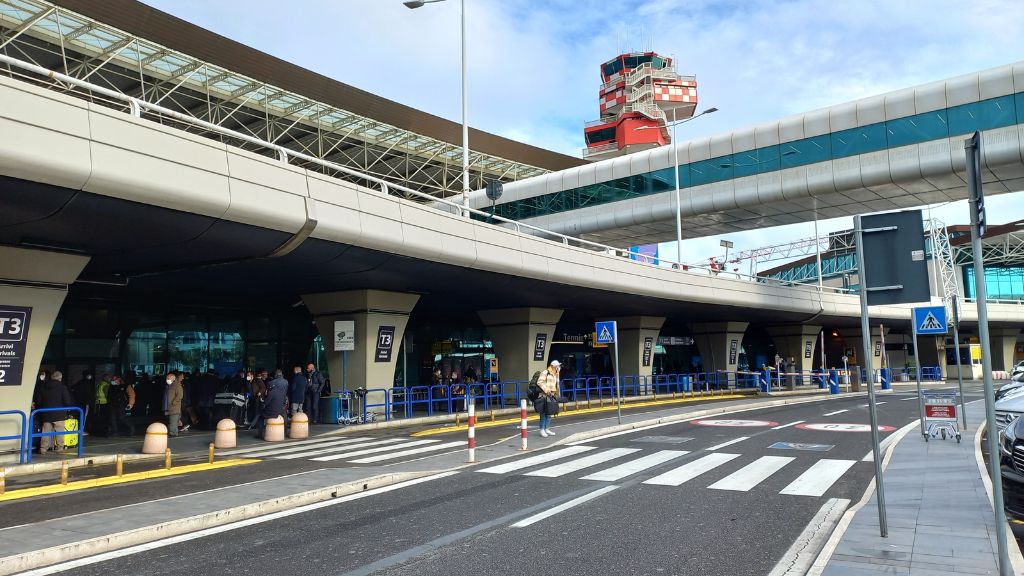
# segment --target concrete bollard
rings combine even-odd
[[[166,470],[170,470],[172,466],[172,453],[170,448],[166,448],[165,451],[164,467]]]
[[[281,416],[277,416],[267,420],[265,424],[264,440],[270,442],[278,442],[284,440],[284,418]]]
[[[146,430],[142,449],[142,453],[147,454],[159,454],[164,452],[167,447],[167,425],[158,422],[149,425]]]
[[[304,439],[309,437],[309,420],[307,415],[302,412],[298,412],[293,415],[289,431],[289,438],[294,439]]]
[[[124,458],[122,454],[117,454],[115,462],[115,477],[123,477],[123,466]]]
[[[222,419],[217,423],[214,441],[214,446],[219,449],[236,447],[236,426],[234,421],[230,419]]]
[[[68,462],[66,460],[61,463],[60,478],[60,482],[63,486],[68,484],[69,468]]]

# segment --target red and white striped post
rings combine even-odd
[[[521,423],[520,427],[521,433],[521,450],[524,451],[528,450],[527,421],[527,403],[526,399],[521,399]]]
[[[468,462],[475,462],[475,449],[476,445],[475,434],[476,417],[475,412],[475,403],[469,403],[467,407],[468,409]]]

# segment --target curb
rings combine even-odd
[[[207,513],[85,540],[0,558],[0,576],[12,574],[94,555],[240,521],[304,505],[398,483],[439,473],[436,471],[406,472],[386,474],[280,497],[274,499]]]
[[[7,477],[21,476],[60,470],[65,463],[71,468],[77,468],[111,464],[115,463],[117,454],[107,454],[109,455],[85,456],[80,458],[64,459],[56,461],[41,462],[28,464],[17,464],[10,466],[1,466],[5,471]],[[152,460],[160,460],[164,459],[164,454],[122,454],[125,462],[130,462]]]

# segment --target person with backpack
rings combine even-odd
[[[110,378],[107,396],[109,419],[107,434],[108,437],[118,436],[123,428],[127,428],[129,436],[134,435],[134,428],[127,419],[126,412],[132,410],[135,404],[135,393],[133,387],[126,384],[120,376],[114,376]]]
[[[551,417],[557,414],[559,410],[560,384],[559,375],[561,363],[554,359],[546,370],[535,374],[531,381],[529,395],[533,397],[534,408],[540,417],[540,436],[545,437],[556,435],[550,428]]]

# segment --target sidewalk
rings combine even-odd
[[[976,400],[966,405],[969,430],[963,432],[963,441],[933,439],[926,443],[916,426],[895,447],[883,476],[888,530],[888,538],[882,538],[879,533],[877,498],[873,489],[866,495],[860,508],[853,506],[839,524],[849,521],[844,533],[832,535],[839,538],[828,558],[828,545],[809,574],[829,576],[928,575],[949,573],[956,574],[998,574],[998,560],[993,509],[978,462],[978,425],[985,420],[985,403]],[[1024,560],[1007,526],[1013,574],[1024,574]],[[827,566],[820,566],[827,557]]]

